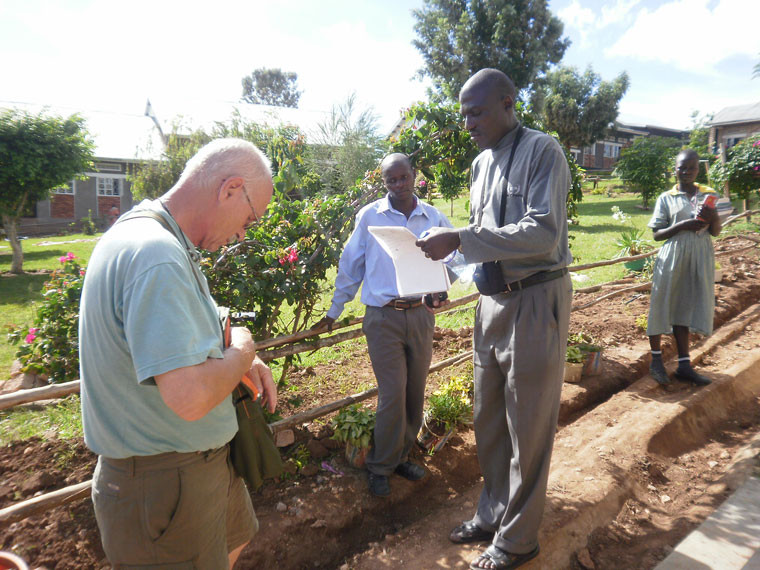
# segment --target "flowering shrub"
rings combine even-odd
[[[43,299],[37,309],[33,327],[11,330],[8,339],[12,344],[20,344],[15,357],[21,362],[23,371],[36,373],[46,377],[50,383],[61,383],[79,378],[78,341],[78,321],[79,305],[85,270],[81,268],[73,253],[69,252],[66,256],[59,257],[61,268],[55,270],[43,287]]]
[[[727,160],[723,165],[719,162],[713,165],[710,170],[710,178],[713,185],[718,186],[728,181],[730,190],[743,199],[748,200],[752,193],[760,189],[760,137],[757,136],[743,140],[727,151]]]

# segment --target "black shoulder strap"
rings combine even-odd
[[[158,222],[169,232],[170,232],[181,245],[182,241],[168,221],[161,215],[155,211],[147,210],[141,210],[136,212],[130,212],[121,217],[116,223],[121,223],[129,220],[141,218],[149,218]],[[198,274],[198,270],[195,264],[190,257],[189,251],[188,253],[188,259],[190,263],[192,272],[202,294],[204,294],[204,287]]]
[[[514,142],[513,142],[507,167],[504,176],[508,186],[509,177],[515,153],[523,132],[523,126],[520,125],[516,134]],[[499,222],[498,227],[502,227],[504,225],[507,200],[507,196],[503,195],[501,200]]]

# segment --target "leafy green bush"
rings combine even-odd
[[[340,410],[336,416],[332,421],[333,434],[332,439],[340,442],[349,443],[357,448],[364,448],[369,447],[374,432],[376,412],[359,404],[354,404]]]
[[[37,308],[33,326],[19,329],[12,329],[8,336],[8,341],[19,346],[16,356],[21,363],[23,371],[36,373],[47,377],[49,383],[59,383],[77,379],[79,375],[78,342],[78,320],[80,299],[85,270],[81,268],[73,253],[70,252],[59,258],[62,267],[54,271],[43,287],[43,300]]]
[[[80,220],[80,224],[81,222],[82,233],[89,235],[93,235],[97,232],[97,227],[92,217],[92,211],[88,209],[88,215]]]
[[[760,190],[760,136],[756,136],[741,141],[727,151],[727,161],[723,164],[719,162],[713,165],[710,170],[710,178],[713,185],[718,186],[728,181],[729,188],[744,200],[748,200],[753,190]]]
[[[680,148],[680,141],[673,139],[654,136],[636,138],[631,146],[622,149],[620,158],[617,163],[613,174],[621,179],[635,191],[641,194],[644,206],[648,207],[649,200],[655,198],[669,186],[671,173],[673,172],[674,160]]]

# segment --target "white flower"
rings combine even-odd
[[[612,206],[611,210],[612,210],[613,214],[612,215],[613,219],[622,223],[628,223],[632,217],[630,215],[626,214],[617,206]]]

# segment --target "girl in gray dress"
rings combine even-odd
[[[647,330],[652,354],[650,374],[660,385],[670,383],[662,358],[661,334],[674,334],[678,353],[678,366],[674,377],[700,385],[710,384],[710,380],[696,372],[691,365],[689,355],[689,331],[693,330],[705,335],[711,334],[713,325],[714,301],[714,254],[711,236],[718,236],[721,230],[721,222],[716,209],[704,203],[708,196],[718,196],[712,188],[695,183],[699,166],[699,157],[693,149],[687,149],[678,154],[676,161],[676,186],[658,197],[649,225],[656,241],[667,240],[661,249],[655,262]]]

